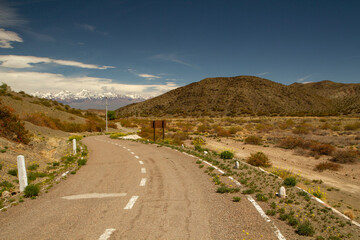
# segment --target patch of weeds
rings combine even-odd
[[[314,196],[320,199],[324,199],[325,201],[326,197],[326,193],[321,191],[320,187],[318,187],[317,190],[311,189],[313,188],[308,189],[308,192]]]
[[[289,218],[289,215],[284,213],[280,213],[279,218],[280,220],[285,221]]]
[[[288,217],[288,224],[291,226],[297,226],[299,223],[298,219],[297,219],[294,217],[290,215]]]
[[[330,240],[341,240],[341,238],[336,236],[331,236],[327,239]]]
[[[219,193],[223,194],[224,193],[230,193],[239,192],[240,189],[238,188],[231,188],[226,186],[222,186],[218,188],[216,192]]]
[[[294,177],[287,177],[284,181],[284,185],[292,187],[296,186],[297,183],[297,179]]]
[[[245,143],[248,144],[259,145],[263,142],[262,141],[261,137],[256,136],[252,135],[250,137],[249,135],[246,139],[245,137]]]
[[[63,160],[65,164],[73,163],[76,159],[74,156],[66,156],[62,157],[62,159]]]
[[[360,157],[357,151],[356,150],[348,149],[346,150],[339,150],[334,152],[333,157],[334,158],[330,159],[332,162],[341,163],[353,163],[360,160]]]
[[[304,236],[313,236],[315,232],[315,231],[313,227],[309,221],[306,221],[298,225],[298,227],[296,231],[297,234]]]
[[[61,164],[58,162],[53,162],[52,165],[54,167],[59,166]]]
[[[275,202],[272,202],[270,206],[271,206],[272,209],[276,209],[277,206]]]
[[[267,215],[272,216],[276,215],[276,210],[272,209],[268,210],[266,212]]]
[[[235,156],[234,155],[232,152],[228,151],[224,151],[220,154],[220,158],[223,159],[231,159]]]
[[[259,194],[256,195],[256,199],[259,201],[266,201],[269,199],[264,195],[259,193]]]
[[[315,239],[318,240],[325,240],[325,238],[321,236],[316,236]]]
[[[10,169],[9,171],[8,169],[8,174],[13,176],[17,176],[17,172],[18,174],[17,169]]]
[[[199,164],[199,168],[203,168],[205,166],[201,164],[200,166]]]
[[[84,159],[79,159],[77,160],[78,166],[81,166],[86,165],[87,161],[87,159],[83,158]]]
[[[38,196],[38,195],[40,191],[40,187],[37,185],[31,184],[27,186],[24,191],[24,196],[28,198],[30,197],[32,198]]]
[[[244,190],[243,189],[242,194],[251,194],[255,192],[255,189],[246,189],[248,190]]]
[[[285,209],[283,208],[281,208],[276,211],[279,213],[284,214],[285,213]]]
[[[196,164],[201,164],[203,162],[199,160],[198,161],[197,159]]]
[[[35,169],[39,168],[39,164],[33,164],[29,166],[28,167],[27,169],[32,171],[33,170],[37,170]]]
[[[239,197],[233,197],[233,202],[240,202],[241,198]]]

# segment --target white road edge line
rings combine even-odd
[[[128,209],[132,209],[132,208],[139,196],[132,196],[128,203],[125,207],[124,209],[127,210]]]
[[[87,193],[89,194],[85,194],[73,195],[61,197],[64,199],[69,200],[88,199],[101,198],[118,197],[123,197],[127,195],[127,193]]]
[[[139,186],[145,186],[146,184],[147,179],[146,178],[142,178],[140,183]]]
[[[139,164],[143,165],[144,164],[143,161],[139,161]]]
[[[141,173],[146,173],[146,168],[141,168]]]
[[[104,233],[100,236],[98,240],[105,240],[109,239],[112,234],[116,229],[110,228],[112,229],[106,229]]]

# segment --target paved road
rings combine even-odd
[[[244,197],[240,203],[230,202],[232,197],[215,193],[216,188],[207,174],[195,164],[196,159],[192,158],[181,153],[167,148],[121,140],[113,140],[105,136],[86,137],[83,141],[89,148],[89,162],[75,175],[70,175],[67,180],[58,184],[47,193],[34,200],[29,200],[0,214],[0,239],[183,239],[277,239],[270,225],[265,222],[250,203]]]

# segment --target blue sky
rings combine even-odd
[[[296,1],[246,0],[207,1],[150,0],[106,0],[102,1],[82,0],[67,1],[63,0],[0,0],[0,81],[8,84],[15,90],[23,90],[29,92],[57,92],[61,90],[77,91],[83,89],[95,91],[106,91],[110,90],[126,94],[157,95],[175,88],[209,77],[224,77],[242,75],[253,75],[262,77],[284,84],[329,80],[346,83],[360,83],[360,1],[310,0]]]

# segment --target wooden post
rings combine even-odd
[[[27,185],[28,185],[26,169],[25,164],[25,160],[23,155],[19,155],[18,157],[17,155],[17,159],[18,175],[20,188],[20,192],[23,192]]]

